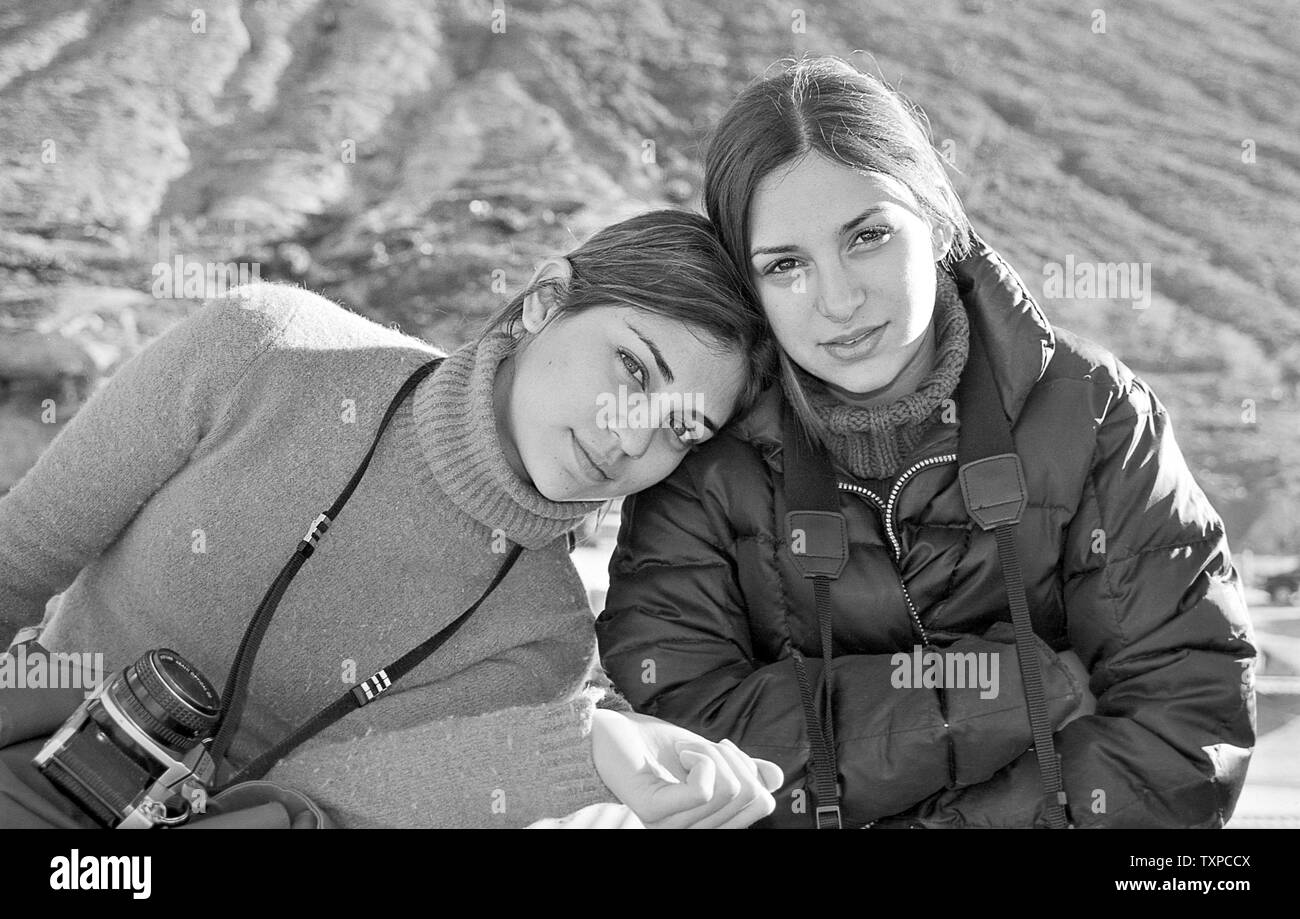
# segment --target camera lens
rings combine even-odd
[[[177,652],[169,649],[157,649],[147,652],[123,673],[125,686],[118,684],[120,691],[114,695],[143,731],[164,745],[175,748],[184,748],[208,736],[216,725],[220,709],[220,698],[208,680]]]
[[[158,673],[181,700],[185,702],[188,708],[215,722],[220,708],[220,700],[218,694],[203,675],[187,661],[174,651],[162,649],[153,653],[151,658]]]

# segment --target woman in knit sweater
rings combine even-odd
[[[707,209],[737,267],[746,274],[782,348],[782,382],[744,419],[690,458],[665,482],[627,501],[605,609],[597,625],[604,665],[633,706],[778,762],[788,777],[768,824],[780,826],[1222,826],[1231,815],[1254,741],[1251,629],[1221,521],[1185,466],[1161,402],[1114,354],[1050,324],[1013,270],[975,236],[922,125],[894,92],[839,60],[809,58],[778,69],[748,87],[722,118],[706,156]]]
[[[775,768],[673,726],[595,702],[602,694],[589,687],[595,640],[585,593],[567,554],[571,533],[601,503],[657,482],[752,399],[765,362],[760,320],[739,296],[740,283],[703,217],[661,210],[606,228],[565,258],[550,259],[483,336],[454,352],[400,404],[353,496],[283,598],[260,650],[228,761],[237,768],[255,759],[342,692],[441,629],[482,594],[511,542],[525,549],[513,570],[449,642],[372,704],[358,709],[280,761],[266,777],[307,792],[342,826],[521,826],[620,799],[647,825],[744,826],[771,810]],[[43,620],[39,642],[53,651],[102,653],[109,673],[160,645],[177,649],[220,687],[253,609],[312,519],[333,501],[366,452],[389,401],[414,370],[439,354],[431,346],[297,288],[259,284],[207,304],[124,364],[73,418],[23,479],[0,502],[0,641]],[[618,395],[670,406],[650,423],[602,414]]]

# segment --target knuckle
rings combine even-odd
[[[744,787],[740,780],[733,775],[727,774],[718,776],[715,786],[717,796],[730,802],[735,800],[742,795]]]

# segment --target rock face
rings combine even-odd
[[[70,400],[144,343],[195,307],[181,279],[192,264],[205,277],[246,274],[308,285],[388,325],[453,346],[526,280],[537,258],[567,249],[606,222],[664,202],[698,206],[701,140],[737,89],[776,58],[810,51],[849,55],[923,104],[976,226],[1042,294],[1049,266],[1074,262],[1149,264],[1151,304],[1075,295],[1043,300],[1052,320],[1110,345],[1151,382],[1169,407],[1194,470],[1239,533],[1253,508],[1299,502],[1300,273],[1291,245],[1300,219],[1300,158],[1294,153],[1297,37],[1263,0],[1198,11],[1170,0],[1088,15],[1066,3],[1028,6],[987,0],[918,11],[909,3],[842,0],[804,7],[736,0],[639,0],[635,3],[472,0],[207,0],[202,4],[141,0],[11,0],[0,12],[0,378],[13,392],[0,415],[0,490],[9,486],[54,433],[22,399]],[[1251,537],[1261,549],[1280,549],[1292,534],[1257,526]]]

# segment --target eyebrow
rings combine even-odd
[[[667,383],[674,382],[674,375],[656,344],[647,336],[629,322],[625,321],[627,326],[649,349],[661,374]],[[717,434],[720,429],[714,422],[701,412],[696,411],[694,415],[709,429],[712,434]]]
[[[839,228],[838,235],[842,235],[846,233],[859,223],[882,212],[884,208],[880,205],[873,205],[845,223]],[[751,250],[751,258],[759,255],[780,253],[789,251],[797,247],[793,245],[770,246],[758,247]]]
[[[660,350],[654,342],[629,322],[626,322],[627,327],[636,334],[651,352],[659,370],[666,382],[670,383],[674,381],[674,374],[666,362]]]

